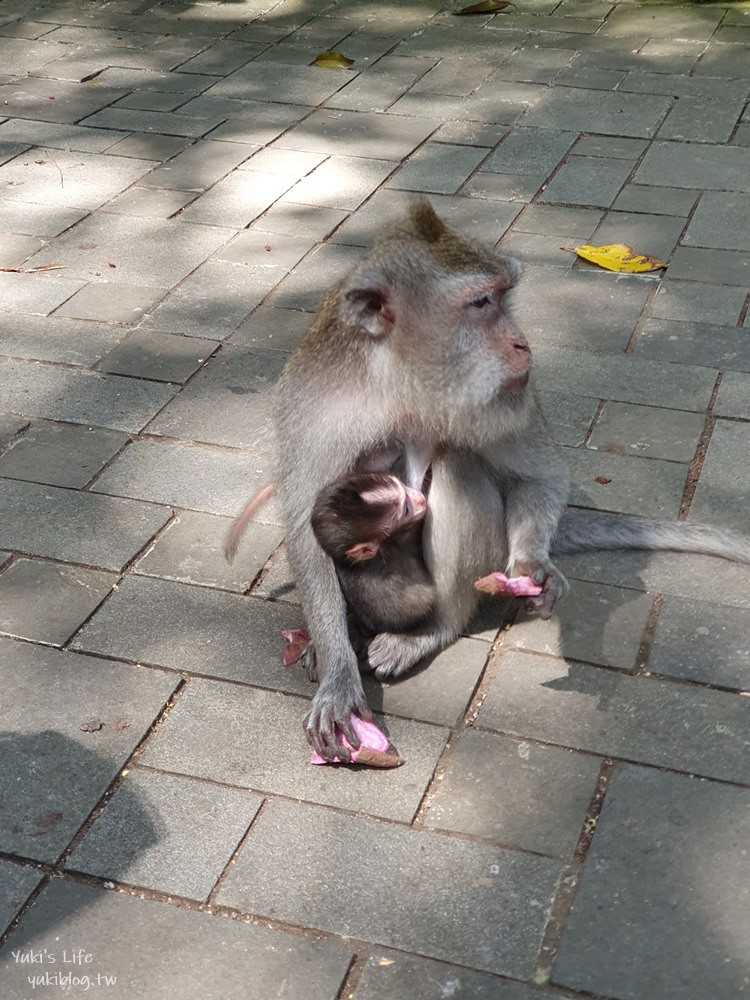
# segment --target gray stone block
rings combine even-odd
[[[511,131],[502,141],[483,165],[483,170],[505,174],[538,174],[546,177],[551,174],[570,149],[577,137],[577,133],[547,129],[520,127]]]
[[[659,130],[658,135],[660,140],[674,140],[723,144],[728,141],[743,109],[743,103],[741,99],[717,101],[710,101],[703,97],[680,96]]]
[[[653,602],[650,596],[627,590],[579,581],[573,584],[570,593],[557,606],[554,620],[546,622],[522,612],[506,638],[507,644],[516,648],[626,669],[633,668],[643,632]]]
[[[524,120],[526,125],[579,132],[583,131],[623,136],[651,138],[670,106],[670,101],[664,96],[637,95],[565,87],[561,88],[550,88],[527,113]]]
[[[11,201],[33,202],[54,209],[96,209],[135,182],[155,164],[150,161],[62,150],[56,152],[53,160],[44,148],[35,147],[22,156],[0,166],[0,191]],[[111,249],[114,244],[109,240],[106,245]],[[61,173],[65,184],[60,183]],[[59,260],[51,263],[65,263]]]
[[[281,659],[281,630],[302,627],[300,611],[289,606],[196,586],[142,576],[129,576],[74,640],[74,648],[257,686],[310,695],[312,688],[303,669],[284,670]]]
[[[141,180],[142,186],[169,189],[180,191],[202,191],[226,175],[251,155],[251,150],[237,144],[206,139],[197,141],[166,163],[159,166]]]
[[[649,283],[635,280],[618,280],[611,275],[582,270],[561,272],[559,268],[529,264],[511,298],[514,315],[530,341],[536,362],[540,350],[546,352],[561,347],[572,347],[589,355],[621,353],[629,341],[649,293]],[[561,382],[544,386],[557,391],[584,392],[590,395],[606,395],[606,393],[590,393],[577,382],[569,390]],[[569,364],[585,364],[580,353],[576,353]],[[598,357],[591,364],[601,371]],[[569,352],[561,351],[561,356],[568,357]]]
[[[0,632],[34,641],[62,645],[103,600],[117,581],[116,574],[74,566],[24,559],[18,559],[0,575]]]
[[[644,34],[651,38],[682,39],[702,41],[708,41],[721,21],[721,11],[706,8],[680,7],[675,10],[665,7],[654,9],[617,7],[608,18],[602,30],[604,36],[624,36]]]
[[[685,244],[703,247],[713,247],[749,251],[750,247],[750,208],[747,195],[734,192],[725,192],[709,191],[703,194],[688,227],[685,237]]]
[[[682,246],[677,248],[670,265],[670,274],[674,278],[706,282],[722,285],[747,287],[750,279],[750,252],[739,252],[728,250],[707,249]]]
[[[108,155],[154,161],[148,164],[147,169],[153,167],[156,162],[162,162],[179,153],[189,145],[190,140],[186,137],[179,137],[163,135],[142,133],[133,133],[116,143],[107,150]]]
[[[42,872],[36,869],[18,865],[4,859],[0,859],[0,925],[0,932],[4,932],[21,907],[44,876]]]
[[[449,830],[555,857],[570,857],[576,847],[600,771],[600,762],[597,758],[511,739],[469,729],[464,732],[450,756],[447,770],[430,804],[425,822],[428,827]]]
[[[136,433],[174,394],[174,387],[155,383],[122,378],[115,375],[104,375],[77,368],[68,368],[32,362],[7,360],[0,362],[0,383],[3,395],[3,405],[14,411],[33,416],[75,423],[88,424]]]
[[[450,194],[455,193],[479,165],[486,155],[486,150],[462,145],[450,145],[443,143],[428,142],[421,146],[387,184],[388,186],[404,190]]]
[[[217,896],[219,902],[270,917],[319,928],[488,971],[522,978],[532,974],[560,870],[559,863],[440,835],[388,825],[320,809],[307,809],[291,803],[274,802],[264,811]],[[297,851],[282,855],[276,847],[293,829]],[[379,892],[364,898],[357,888],[377,883]],[[390,872],[384,877],[381,852],[386,851]],[[295,884],[298,891],[291,896],[285,887]],[[327,851],[318,850],[321,842],[331,846]],[[339,901],[349,900],[343,911]]]
[[[188,204],[195,199],[196,195],[195,191],[183,191],[168,189],[143,187],[139,186],[131,188],[111,200],[103,209],[107,213],[156,219],[166,219],[175,215]],[[148,177],[142,179],[145,183]]]
[[[746,837],[750,835],[748,790],[635,767],[622,767],[611,783],[553,972],[554,983],[631,1000],[645,996],[674,1000],[697,1000],[741,995],[748,972],[747,955],[731,945],[748,934]],[[631,955],[638,954],[640,960],[634,964]],[[613,939],[621,946],[611,948]]]
[[[656,142],[650,147],[636,173],[635,179],[638,184],[659,186],[665,179],[669,179],[669,186],[675,188],[688,188],[731,191],[750,191],[750,149],[740,147],[676,142]]]
[[[169,519],[171,512],[156,506],[113,497],[105,497],[53,487],[2,479],[0,486],[0,546],[29,554],[119,571]]]
[[[323,245],[308,256],[269,296],[267,302],[275,307],[305,310],[316,310],[321,299],[330,286],[350,273],[359,260],[362,251],[358,247],[341,245],[333,242]]]
[[[567,47],[535,46],[531,35],[529,47],[521,45],[507,57],[493,75],[493,80],[510,80],[550,84],[558,78],[559,74],[567,69],[576,55],[575,41],[571,41]]]
[[[253,228],[266,233],[303,237],[323,241],[350,214],[346,211],[322,207],[297,204],[284,199],[276,202],[253,224]]]
[[[170,524],[136,566],[136,571],[145,575],[242,592],[248,589],[257,575],[267,562],[282,540],[283,530],[276,524],[252,523],[248,525],[238,556],[231,566],[223,555],[223,545],[233,519],[190,511],[182,511]],[[263,519],[267,515],[262,507],[255,518]]]
[[[237,790],[170,775],[136,769],[129,772],[68,859],[66,868],[193,899],[205,901],[263,802],[260,797]]]
[[[216,253],[215,259],[234,264],[240,264],[261,269],[273,268],[289,272],[317,243],[313,237],[291,234],[286,238],[274,237],[258,228],[242,231]]]
[[[109,325],[65,319],[57,316],[37,317],[9,312],[0,314],[0,352],[14,357],[63,363],[88,367],[109,352],[124,335],[126,331]]]
[[[416,78],[416,74],[410,70],[380,72],[382,59],[373,71],[358,76],[325,102],[327,107],[352,111],[366,112],[383,112],[407,91]]]
[[[675,462],[689,463],[693,458],[705,422],[702,414],[611,402],[607,402],[598,419],[587,445],[589,449],[613,454],[649,457]]]
[[[230,115],[225,122],[209,134],[208,139],[241,144],[255,148],[271,142],[309,113],[309,107],[293,104],[264,103],[255,101],[229,100],[201,96],[184,106],[183,110],[188,110],[194,107],[199,111],[205,109],[211,114],[215,109],[218,114]]]
[[[230,918],[115,893],[72,882],[53,880],[14,935],[0,960],[7,1000],[19,1000],[28,995],[28,966],[18,966],[10,951],[24,948],[32,937],[35,949],[46,949],[60,960],[66,944],[69,953],[82,942],[93,961],[81,975],[104,987],[106,976],[121,1000],[136,1000],[141,995],[177,995],[183,1000],[204,1000],[208,981],[216,984],[224,1000],[240,1000],[285,995],[285,1000],[330,1000],[340,988],[353,956],[349,950],[327,941],[317,941]],[[123,949],[118,942],[127,939],[129,948]],[[248,970],[252,970],[252,987],[248,980]],[[171,961],[162,960],[168,952]]]
[[[228,39],[221,39],[180,66],[180,72],[202,73],[225,76],[244,65],[256,56],[262,51],[263,45],[245,43]]]
[[[100,370],[128,376],[183,383],[200,368],[201,364],[210,357],[219,345],[218,341],[179,336],[142,329],[134,332],[112,352],[104,358],[98,366]]]
[[[578,59],[582,58],[588,62],[593,62],[595,65],[584,65],[577,62],[573,67],[562,71],[556,78],[554,82],[556,86],[565,86],[580,89],[605,90],[615,90],[625,77],[625,71],[629,65],[624,57],[620,56],[619,60],[615,57],[612,69],[599,67],[598,62],[607,60],[595,50],[589,50],[583,53],[578,53]],[[619,63],[619,69],[613,67]]]
[[[443,59],[420,78],[416,84],[410,89],[410,93],[419,93],[462,96],[469,96],[492,72],[495,67],[494,61],[478,59],[467,65],[465,60],[459,56],[449,57]]]
[[[530,987],[464,968],[380,948],[376,948],[367,961],[362,977],[353,995],[353,1000],[443,1000],[447,996],[459,1000],[544,1000],[544,995]]]
[[[308,699],[280,696],[278,692],[226,685],[201,679],[193,682],[149,746],[142,759],[147,765],[304,800],[408,823],[414,818],[448,736],[447,730],[397,718],[378,718],[379,725],[385,726],[397,750],[407,761],[402,767],[386,771],[369,768],[317,766],[309,763],[310,750],[300,724],[309,707]],[[283,672],[278,656],[277,671]]]
[[[315,107],[328,98],[348,82],[348,74],[335,72],[308,65],[291,67],[287,64],[265,60],[252,62],[235,71],[207,90],[204,96],[246,100],[269,101]],[[311,52],[308,63],[315,57]]]
[[[200,228],[208,226],[223,226],[237,229],[245,227],[273,204],[293,183],[293,177],[258,172],[240,171],[229,175],[215,184],[188,207],[179,217],[185,222],[197,223]]]
[[[4,267],[18,267],[35,252],[43,246],[43,241],[38,237],[7,233],[0,233],[0,258],[5,262]]]
[[[693,323],[654,319],[649,319],[645,323],[635,347],[635,353],[638,358],[680,364],[700,365],[716,369],[750,371],[750,343],[743,330],[733,326],[714,326],[702,321]],[[723,288],[728,295],[728,307],[735,292],[744,296],[744,288],[733,289]],[[712,287],[697,285],[698,289]],[[725,378],[731,372],[726,371]]]
[[[571,239],[588,241],[602,218],[602,213],[593,209],[577,208],[537,204],[527,206],[513,225],[513,232],[520,232],[544,235],[552,233]]]
[[[251,448],[267,454],[271,448],[268,408],[273,389],[286,359],[284,354],[251,348],[229,346],[207,364],[174,401],[174,405],[164,409],[149,426],[150,433],[239,447]]]
[[[478,725],[509,734],[609,756],[740,783],[747,782],[750,767],[746,751],[750,718],[746,699],[734,694],[646,677],[641,677],[539,655],[510,650],[504,657],[500,670],[480,711]],[[696,739],[696,725],[700,727],[700,739]]]
[[[22,119],[36,119],[48,122],[70,123],[79,121],[125,95],[127,89],[102,86],[82,86],[77,82],[38,79],[30,76],[24,76],[7,83],[0,83],[0,104],[5,115]],[[25,74],[29,67],[25,63],[20,71]],[[66,51],[60,46],[60,54]],[[3,48],[10,43],[6,40]]]
[[[630,212],[637,212],[649,214],[678,216],[686,218],[690,215],[698,195],[698,191],[627,183],[615,201],[613,207],[619,211]]]
[[[746,374],[731,372],[725,372],[714,407],[714,412],[717,416],[736,417],[746,420],[750,420],[750,377]]]
[[[593,157],[615,159],[619,158],[635,162],[648,146],[647,142],[641,139],[625,138],[617,136],[585,135],[577,141],[574,150],[575,154]]]
[[[539,396],[539,402],[554,441],[559,444],[576,448],[583,445],[600,402],[596,398],[551,392],[541,392]]]
[[[343,147],[349,156],[401,161],[436,130],[437,126],[431,119],[404,118],[388,114],[363,113],[344,111],[334,113],[329,110],[321,110],[313,113],[300,124],[288,130],[276,143],[277,147],[340,155]]]
[[[716,77],[726,86],[726,80],[747,80],[750,75],[746,59],[747,51],[740,46],[730,45],[712,44],[695,69],[695,73],[698,78],[705,77]]]
[[[0,738],[3,766],[0,772],[0,790],[6,806],[0,819],[0,841],[3,851],[54,862],[100,798],[164,706],[176,686],[177,678],[161,672],[0,638],[0,673],[4,690],[14,694],[4,710],[7,730]],[[101,730],[86,733],[79,728],[92,718],[102,722]],[[19,780],[22,775],[34,775],[33,780]]]
[[[217,116],[208,118],[184,113],[173,113],[130,109],[119,107],[107,107],[82,120],[87,126],[137,132],[155,132],[160,134],[192,138],[199,138],[204,136],[222,122],[222,118]]]
[[[10,232],[48,237],[54,237],[83,218],[87,214],[85,210],[80,210],[62,207],[54,207],[12,200],[0,200],[0,229]]]
[[[474,175],[464,186],[463,193],[484,199],[529,202],[533,199],[544,183],[544,176],[539,174],[533,175],[527,174],[517,175],[480,172]]]
[[[122,138],[122,134],[116,131],[96,130],[76,125],[19,119],[6,120],[0,127],[0,142],[10,141],[52,149],[75,150],[95,153],[104,151]]]
[[[114,107],[135,110],[165,112],[174,111],[185,103],[185,95],[177,92],[163,92],[143,90],[138,90],[117,101]]]
[[[296,183],[284,197],[294,203],[307,204],[343,210],[354,210],[386,180],[393,170],[393,164],[390,160],[345,156],[331,156],[310,174]]]
[[[570,156],[546,187],[540,197],[540,202],[555,202],[567,204],[577,204],[605,208],[611,205],[632,169],[630,161],[619,159],[589,159],[585,157]]]
[[[504,127],[478,121],[454,121],[443,124],[438,132],[433,134],[433,141],[463,144],[486,148],[493,148],[506,133]]]
[[[37,482],[48,483],[61,487],[82,488],[112,457],[128,439],[125,433],[98,428],[69,424],[45,423],[35,423],[0,460],[0,476]]]
[[[678,513],[688,471],[685,465],[654,459],[641,459],[579,449],[566,449],[565,456],[572,470],[571,503],[580,506],[658,518],[674,518]]]
[[[267,146],[252,154],[250,158],[240,165],[242,169],[283,174],[292,176],[296,179],[302,178],[326,160],[326,154],[281,149],[274,146]]]
[[[651,305],[651,315],[658,318],[693,323],[721,325],[733,327],[737,325],[744,302],[745,294],[743,290],[726,288],[704,283],[675,281],[665,277],[660,283]]]
[[[60,316],[88,320],[126,324],[135,324],[143,318],[145,312],[166,293],[166,288],[145,287],[136,285],[114,284],[105,281],[85,286],[68,299],[55,313]]]
[[[750,685],[750,611],[667,596],[661,608],[648,662],[648,669],[655,673],[683,678],[703,683],[747,690]]]
[[[599,398],[651,405],[656,398],[662,407],[700,412],[705,412],[716,380],[715,373],[696,366],[676,365],[618,357],[593,357],[552,347],[537,346],[534,352],[537,381],[541,388],[560,392],[577,393]]]
[[[714,428],[706,457],[691,508],[691,516],[697,520],[732,528],[750,535],[750,424],[719,419]]]
[[[619,211],[609,211],[593,235],[592,241],[596,246],[614,243],[624,243],[638,252],[655,256],[666,262],[680,238],[685,225],[685,218],[660,215],[652,217],[639,213],[631,213]],[[584,263],[578,266],[588,269],[596,267],[596,265]]]
[[[234,233],[225,229],[187,225],[182,221],[99,214],[91,216],[57,239],[54,244],[39,252],[30,262],[34,266],[55,263],[65,264],[67,274],[89,281],[96,280],[152,287],[170,287],[183,279],[229,238]]]
[[[723,80],[684,74],[673,74],[650,71],[652,67],[649,61],[640,68],[633,70],[631,54],[629,63],[626,61],[622,68],[632,70],[618,86],[619,91],[630,93],[659,94],[672,97],[689,96],[703,97],[709,100],[720,100],[726,93],[727,83]]]
[[[671,38],[652,38],[641,48],[636,57],[637,61],[644,69],[653,68],[660,72],[672,74],[689,74],[706,49],[705,41],[689,41],[678,35]]]
[[[310,326],[313,318],[311,313],[287,309],[281,309],[268,306],[261,306],[239,326],[230,339],[231,346],[239,346],[273,350],[289,353],[295,349]]]
[[[56,272],[42,274],[11,272],[0,273],[0,298],[8,311],[25,314],[47,315],[81,288],[84,281],[73,278],[63,278]],[[26,266],[37,266],[37,254],[26,260]],[[44,249],[38,252],[44,254]]]
[[[0,452],[4,452],[8,446],[12,443],[19,433],[24,430],[30,425],[27,419],[7,414],[0,414]]]

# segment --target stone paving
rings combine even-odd
[[[533,621],[506,604],[488,605],[460,641],[397,685],[366,684],[369,698],[407,764],[394,772],[309,767],[301,722],[313,691],[302,670],[281,668],[279,629],[302,625],[273,502],[258,512],[233,567],[219,551],[230,520],[270,474],[267,401],[324,288],[355,262],[379,225],[423,191],[451,224],[519,256],[526,266],[514,309],[532,344],[542,405],[574,471],[573,502],[605,510],[694,519],[750,532],[750,9],[747,3],[640,3],[597,0],[521,0],[499,13],[456,19],[442,0],[0,0],[0,825],[0,994],[2,1000],[91,995],[127,1000],[443,1000],[554,1000],[725,1000],[750,994],[750,568],[699,557],[631,552],[566,558],[573,589],[552,623]],[[667,271],[642,277],[602,273],[562,248],[621,241],[670,261]],[[333,47],[356,60],[349,71],[315,68],[315,55]]]

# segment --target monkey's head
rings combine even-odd
[[[368,344],[370,378],[382,378],[385,384],[403,387],[396,406],[418,414],[425,428],[433,424],[438,434],[450,427],[450,439],[455,441],[454,416],[474,418],[478,425],[491,418],[525,410],[531,355],[527,341],[508,313],[507,296],[521,274],[517,260],[455,233],[442,222],[425,198],[414,201],[407,218],[385,229],[341,288],[340,303],[343,322]]]
[[[311,526],[322,549],[337,563],[354,564],[374,558],[384,542],[400,534],[425,516],[427,501],[421,492],[407,487],[395,476],[383,473],[360,473],[343,477],[328,485],[318,494],[312,511]]]

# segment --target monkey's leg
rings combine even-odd
[[[506,560],[507,554],[503,524],[503,500],[488,467],[477,456],[452,453],[435,460],[424,532],[424,556],[437,592],[436,609],[430,625],[406,634],[382,633],[374,638],[368,648],[369,667],[379,679],[398,677],[421,659],[449,645],[472,617],[478,602],[478,594],[473,585],[475,579]]]

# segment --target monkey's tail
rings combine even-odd
[[[599,550],[628,549],[660,550],[711,555],[737,562],[750,563],[750,539],[736,532],[700,524],[654,520],[622,514],[614,514],[570,507],[562,517],[551,545],[552,555],[560,555]]]
[[[258,507],[275,493],[275,483],[270,483],[265,487],[253,498],[249,502],[231,526],[224,543],[224,554],[227,561],[231,563],[235,556],[241,538],[252,515]]]

